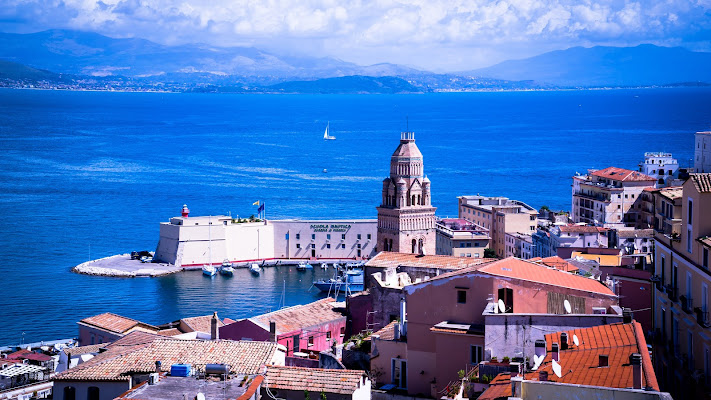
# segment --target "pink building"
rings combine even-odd
[[[295,306],[254,317],[240,320],[224,326],[219,329],[219,335],[221,339],[267,341],[274,341],[285,346],[287,350],[286,356],[292,356],[296,353],[316,353],[330,349],[335,345],[342,344],[346,325],[346,317],[335,309],[336,301],[330,297],[309,304]]]
[[[441,275],[404,287],[406,309],[401,314],[404,322],[394,336],[405,342],[406,353],[392,362],[391,368],[378,383],[386,383],[397,378],[397,385],[411,394],[434,396],[452,381],[457,380],[457,371],[473,366],[487,357],[485,337],[485,309],[492,301],[503,306],[503,313],[528,314],[561,314],[561,318],[568,318],[564,305],[566,301],[570,305],[572,314],[593,314],[595,310],[605,310],[618,304],[617,296],[606,286],[595,280],[514,258],[509,258],[499,261],[473,266]]]

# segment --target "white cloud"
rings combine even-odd
[[[508,54],[531,55],[552,49],[587,44],[683,43],[700,34],[707,42],[711,25],[711,0],[668,0],[651,2],[612,0],[498,0],[242,0],[7,0],[5,10],[0,12],[0,19],[21,21],[12,25],[16,30],[29,29],[69,28],[95,31],[112,36],[139,37],[170,44],[200,41],[217,45],[251,44],[273,50],[295,52],[310,51],[363,63],[387,61],[433,68],[468,68],[499,61],[490,57],[509,58]]]

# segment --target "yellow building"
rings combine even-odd
[[[709,288],[711,284],[711,273],[709,269],[711,243],[711,173],[699,173],[691,175],[681,188],[681,193],[677,191],[660,192],[656,197],[655,256],[655,277],[656,285],[654,297],[655,339],[654,353],[655,367],[662,387],[672,393],[675,398],[709,398],[711,378],[711,322],[709,318]]]
[[[506,258],[506,233],[517,233],[531,235],[536,231],[538,212],[530,206],[522,202],[502,197],[486,197],[478,196],[462,196],[458,197],[459,205],[458,209],[459,218],[465,219],[489,230],[491,239],[490,246],[499,258]]]

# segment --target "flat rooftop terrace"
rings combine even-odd
[[[134,399],[169,400],[184,399],[182,398],[192,399],[196,398],[197,393],[203,393],[206,399],[236,399],[245,393],[249,386],[240,386],[244,379],[244,375],[239,375],[223,381],[208,379],[197,379],[194,377],[175,377],[169,376],[161,377],[158,383],[151,385],[145,383],[120,398],[125,400]]]

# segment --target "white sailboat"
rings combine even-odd
[[[337,138],[334,136],[329,135],[329,129],[330,123],[329,121],[325,130],[323,139],[326,140],[334,140]]]

